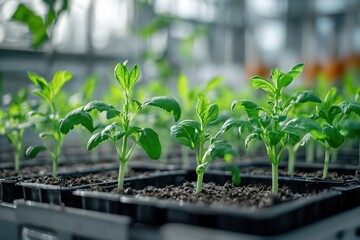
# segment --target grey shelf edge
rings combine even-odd
[[[0,239],[18,239],[18,230],[16,222],[16,208],[14,204],[2,203],[0,203]]]
[[[337,215],[298,229],[285,234],[268,237],[257,236],[217,230],[213,229],[191,226],[183,224],[168,224],[162,227],[161,232],[162,239],[171,240],[193,239],[196,240],[206,240],[210,239],[217,240],[265,240],[276,239],[280,240],[299,239],[330,240],[345,240],[360,239],[360,206],[355,209],[352,209]]]
[[[131,219],[125,216],[117,216],[104,213],[95,212],[61,206],[57,206],[21,200],[15,201],[16,207],[16,219],[19,226],[20,232],[22,239],[36,235],[37,239],[45,239],[68,240],[74,239],[76,237],[102,240],[129,239]]]

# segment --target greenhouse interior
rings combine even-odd
[[[350,240],[360,238],[360,0],[42,0],[0,0],[0,240],[147,240],[214,239],[221,240],[318,239]]]

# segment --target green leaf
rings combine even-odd
[[[272,80],[276,87],[278,87],[278,82],[281,77],[282,75],[283,77],[283,72],[278,68],[276,68],[271,71],[271,75],[270,76]]]
[[[235,126],[235,127],[239,127],[243,122],[243,121],[235,117],[232,117],[225,121],[216,135],[216,137],[214,138],[216,138],[220,135],[226,132],[230,129]]]
[[[281,140],[283,136],[283,132],[279,132],[271,130],[268,134],[269,134],[269,138],[271,146],[272,145],[277,145]]]
[[[104,141],[105,141],[111,138],[111,136],[107,133],[102,131],[102,132],[97,133],[91,136],[87,143],[87,150],[91,150],[97,146]]]
[[[208,98],[204,95],[203,94],[199,94],[198,97],[198,101],[196,107],[197,114],[199,117],[201,121],[203,126],[205,126],[209,123],[217,119],[218,118],[219,110],[217,105],[215,104],[210,104],[210,102]]]
[[[268,81],[267,80],[262,78],[258,76],[255,76],[250,78],[250,84],[251,84],[253,88],[257,89],[261,89],[265,91],[273,94],[275,93],[275,89],[273,85]]]
[[[304,92],[296,93],[297,97],[296,95],[295,103],[299,103],[312,102],[319,103],[323,102],[312,92],[310,91],[302,91]]]
[[[140,73],[140,71],[138,65],[135,65],[130,71],[128,80],[128,84],[127,85],[129,90],[131,90],[137,81],[139,77]]]
[[[208,93],[218,87],[223,80],[223,77],[219,76],[212,78],[206,85],[206,86],[204,90],[205,93]]]
[[[169,112],[172,112],[174,119],[176,122],[180,119],[181,115],[181,109],[179,103],[173,98],[165,96],[157,96],[159,97],[154,97],[150,98],[143,103],[143,107],[148,106],[154,106],[165,110]]]
[[[288,129],[291,129],[296,128],[300,130],[301,131],[309,132],[314,131],[319,131],[319,133],[322,129],[320,125],[315,121],[309,118],[300,117],[291,120],[287,123],[283,129],[285,132],[287,128]]]
[[[250,142],[258,138],[260,138],[260,135],[257,133],[253,133],[249,135],[248,135],[245,140],[245,147],[248,148]]]
[[[325,108],[327,109],[335,102],[336,98],[337,89],[334,87],[330,89],[327,94],[324,101]]]
[[[331,125],[338,114],[342,113],[342,111],[340,107],[336,105],[333,105],[329,107],[328,112],[328,118],[330,122],[328,123],[331,123]]]
[[[107,113],[107,119],[110,119],[115,117],[119,115],[121,113],[111,105],[104,102],[98,101],[92,101],[83,107],[83,111],[89,112],[95,109],[99,111],[100,112],[106,111]]]
[[[300,142],[300,145],[303,146],[311,139],[312,135],[311,133],[308,133],[305,135],[304,136]]]
[[[125,63],[120,63],[116,65],[114,71],[115,77],[121,86],[125,91],[128,91],[128,85],[129,73]]]
[[[93,132],[94,130],[92,117],[88,113],[83,111],[83,107],[80,107],[70,112],[62,119],[60,119],[59,123],[59,127],[60,131],[64,134],[67,134],[70,130],[74,129],[74,126],[80,124],[86,128],[89,132]]]
[[[49,88],[47,81],[42,77],[37,75],[36,73],[29,72],[27,73],[29,78],[35,85],[39,86],[42,90],[46,89],[50,89]]]
[[[350,102],[344,101],[338,105],[341,109],[341,111],[345,114],[349,115],[351,113],[355,113],[360,116],[360,104],[355,102]]]
[[[281,91],[280,92],[286,87],[292,83],[294,79],[295,79],[300,75],[303,70],[304,64],[302,63],[300,64],[298,64],[295,66],[288,72],[280,77],[277,88]]]
[[[247,100],[236,100],[234,101],[233,102],[231,108],[233,111],[237,106],[241,106],[246,109],[257,109],[258,107],[259,106],[255,103],[251,101]]]
[[[46,32],[46,26],[44,22],[41,17],[37,15],[30,9],[23,4],[21,4],[23,3],[19,4],[15,12],[12,17],[12,20],[20,22],[26,24],[33,37],[32,46],[36,48],[37,47],[38,47],[48,39],[48,36]]]
[[[150,158],[155,160],[160,158],[161,154],[161,146],[158,135],[153,129],[149,128],[142,128],[140,132],[141,133],[138,144],[143,148],[145,152]]]
[[[31,92],[36,95],[37,95],[47,101],[51,102],[50,96],[46,94],[45,94],[39,89],[35,89]]]
[[[41,132],[39,135],[40,138],[43,138],[54,137],[54,134],[51,132]]]
[[[329,144],[331,147],[336,148],[340,147],[344,142],[345,139],[338,129],[333,126],[329,125],[327,125],[323,127],[323,133],[327,135],[326,140]]]
[[[28,147],[25,154],[27,158],[34,158],[42,151],[44,151],[48,149],[44,146],[37,146],[33,147],[31,146],[29,147]]]
[[[198,146],[200,139],[199,140],[200,125],[199,123],[193,120],[185,120],[175,125],[173,125],[170,130],[170,136],[175,137],[176,141],[183,145],[188,147],[193,150]]]
[[[227,154],[233,155],[234,156],[236,155],[236,151],[232,148],[232,146],[224,141],[217,141],[207,150],[211,152],[210,153],[213,160],[216,158],[220,158],[224,159]]]
[[[73,74],[69,72],[65,71],[57,71],[54,75],[51,83],[51,87],[53,92],[53,96],[56,96],[66,82],[67,82],[72,78]]]
[[[234,113],[241,109],[246,111],[247,114],[249,118],[258,118],[260,109],[257,104],[251,101],[247,100],[236,100],[232,102],[231,108],[233,113]]]
[[[113,136],[114,141],[115,140],[118,140],[125,136],[126,134],[126,132],[122,132],[116,131]]]
[[[263,114],[261,115],[259,120],[261,125],[263,128],[267,128],[270,123],[271,123],[271,118],[265,114]]]

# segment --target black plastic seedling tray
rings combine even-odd
[[[102,183],[98,183],[68,187],[64,187],[52,185],[41,184],[24,181],[16,183],[16,185],[21,187],[23,192],[23,196],[25,200],[54,204],[55,205],[63,205],[73,207],[80,207],[79,198],[72,195],[72,192],[78,189],[90,188],[91,186],[98,185],[113,185],[117,181],[111,181]],[[141,173],[145,173],[151,175],[151,172],[162,171],[166,171],[174,169],[174,165],[156,164],[152,164],[141,162],[135,162],[128,165],[133,171]],[[105,170],[113,170],[118,169],[118,166],[109,169],[97,168],[92,168],[91,171],[81,171],[73,173],[69,173],[61,176],[65,177],[80,177],[90,173],[95,173],[102,172]],[[136,177],[131,177],[127,179],[138,178]]]
[[[263,235],[276,235],[308,224],[343,211],[348,208],[347,201],[341,191],[337,190],[331,190],[332,187],[341,186],[330,182],[311,180],[306,180],[283,177],[279,179],[279,184],[288,186],[292,191],[301,192],[318,192],[328,188],[329,190],[315,195],[284,203],[265,209],[252,210],[223,206],[213,206],[197,205],[188,203],[165,200],[161,200],[150,198],[140,198],[109,193],[93,192],[86,190],[77,190],[73,194],[80,197],[83,209],[112,213],[129,216],[137,223],[155,226],[160,226],[169,223],[180,223],[245,233]],[[140,179],[131,179],[126,182],[124,186],[139,189],[149,186],[164,187],[167,185],[179,185],[186,181],[196,181],[196,174],[192,171],[181,171],[177,171],[160,173],[152,176],[143,177]],[[214,182],[218,184],[223,184],[227,181],[231,180],[231,176],[223,172],[215,171],[217,172],[210,171],[204,175],[204,182]],[[271,178],[266,176],[259,177],[249,176],[242,176],[241,181],[242,185],[259,184],[271,185]],[[355,196],[349,193],[347,197]],[[116,186],[107,186],[113,188]]]

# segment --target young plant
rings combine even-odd
[[[36,157],[39,153],[43,151],[47,151],[50,155],[52,160],[52,173],[54,177],[57,176],[59,158],[64,140],[64,136],[60,133],[59,126],[59,105],[56,101],[56,97],[60,92],[64,84],[72,78],[73,74],[66,71],[59,71],[55,73],[51,82],[47,82],[46,79],[34,73],[29,72],[28,76],[33,83],[39,88],[34,90],[33,89],[33,93],[39,96],[45,103],[46,107],[46,111],[41,110],[29,112],[29,116],[38,116],[42,119],[42,123],[45,130],[39,134],[39,137],[43,139],[52,139],[52,146],[47,142],[45,147],[44,145],[38,146],[33,146],[29,147],[26,151],[26,155],[28,158],[32,158]]]
[[[289,72],[284,73],[279,69],[274,69],[271,73],[271,82],[258,76],[250,77],[250,82],[253,88],[263,90],[267,93],[268,103],[260,106],[253,102],[248,100],[235,100],[232,104],[232,110],[235,112],[240,109],[245,111],[247,114],[247,120],[243,121],[240,126],[239,131],[241,134],[246,128],[250,133],[245,140],[245,146],[247,147],[252,140],[258,139],[262,140],[266,148],[267,154],[272,165],[272,190],[273,194],[278,194],[278,165],[283,155],[285,148],[298,133],[286,127],[286,122],[289,118],[288,113],[291,108],[296,104],[310,101],[314,101],[315,97],[312,93],[296,93],[290,98],[284,93],[284,89],[290,85],[293,81],[303,70],[304,64],[298,64],[292,68]]]
[[[231,145],[222,140],[218,140],[218,138],[232,127],[239,122],[234,119],[227,120],[215,135],[211,135],[208,128],[209,124],[217,119],[219,114],[219,107],[215,104],[211,104],[209,100],[205,95],[199,94],[198,97],[198,101],[196,107],[196,111],[199,121],[193,120],[184,120],[177,124],[171,127],[170,135],[174,137],[178,142],[194,151],[197,164],[196,170],[197,178],[197,183],[196,192],[202,192],[203,178],[205,171],[209,165],[216,157],[223,158],[227,158],[227,155],[234,155]]]
[[[301,103],[305,101],[315,103],[321,103],[321,100],[310,91],[300,91],[294,94],[296,98],[292,97],[286,101],[291,101],[293,106],[290,112],[291,116],[297,117],[301,116],[306,117],[310,117],[313,109],[306,105]],[[288,174],[293,174],[295,169],[296,155],[298,150],[301,146],[301,139],[305,133],[299,131],[294,127],[289,133],[289,140],[286,146],[288,153]],[[286,129],[290,130],[291,126],[289,125],[287,125]],[[293,134],[296,132],[298,134]]]
[[[360,104],[355,102],[343,101],[337,104],[336,95],[336,88],[331,88],[328,92],[323,103],[317,108],[317,112],[314,120],[310,118],[301,118],[294,119],[288,124],[298,129],[302,129],[307,132],[307,133],[302,140],[302,144],[306,143],[308,139],[312,138],[322,145],[325,150],[325,155],[323,173],[323,179],[327,177],[331,151],[340,147],[344,143],[345,139],[344,132],[341,127],[345,119],[352,113],[360,115]]]
[[[33,125],[28,119],[27,114],[31,108],[27,101],[27,92],[25,89],[21,89],[17,94],[11,101],[9,105],[5,111],[0,113],[0,119],[1,123],[0,130],[0,135],[4,135],[7,139],[9,143],[13,146],[14,150],[14,169],[17,174],[20,169],[20,165],[21,157],[23,149],[23,135],[25,130]]]
[[[113,121],[99,132],[92,135],[87,144],[87,149],[92,150],[104,141],[109,140],[113,143],[116,149],[120,163],[119,167],[118,184],[118,191],[123,190],[124,179],[127,165],[135,146],[140,146],[150,158],[155,160],[160,158],[161,152],[161,146],[158,135],[153,129],[140,127],[134,124],[138,113],[143,109],[149,106],[154,106],[172,113],[176,122],[181,117],[181,111],[180,106],[174,98],[163,96],[148,98],[144,103],[132,98],[132,94],[133,88],[139,78],[140,72],[139,68],[136,64],[132,69],[127,69],[126,62],[115,65],[114,74],[123,91],[124,97],[124,103],[122,111],[107,103],[100,101],[93,101],[70,112],[60,121],[60,131],[66,135],[74,126],[80,124],[90,131],[93,129],[93,119],[89,113],[94,110],[101,112],[106,112],[106,119],[113,119]],[[121,140],[120,144],[117,143]]]

